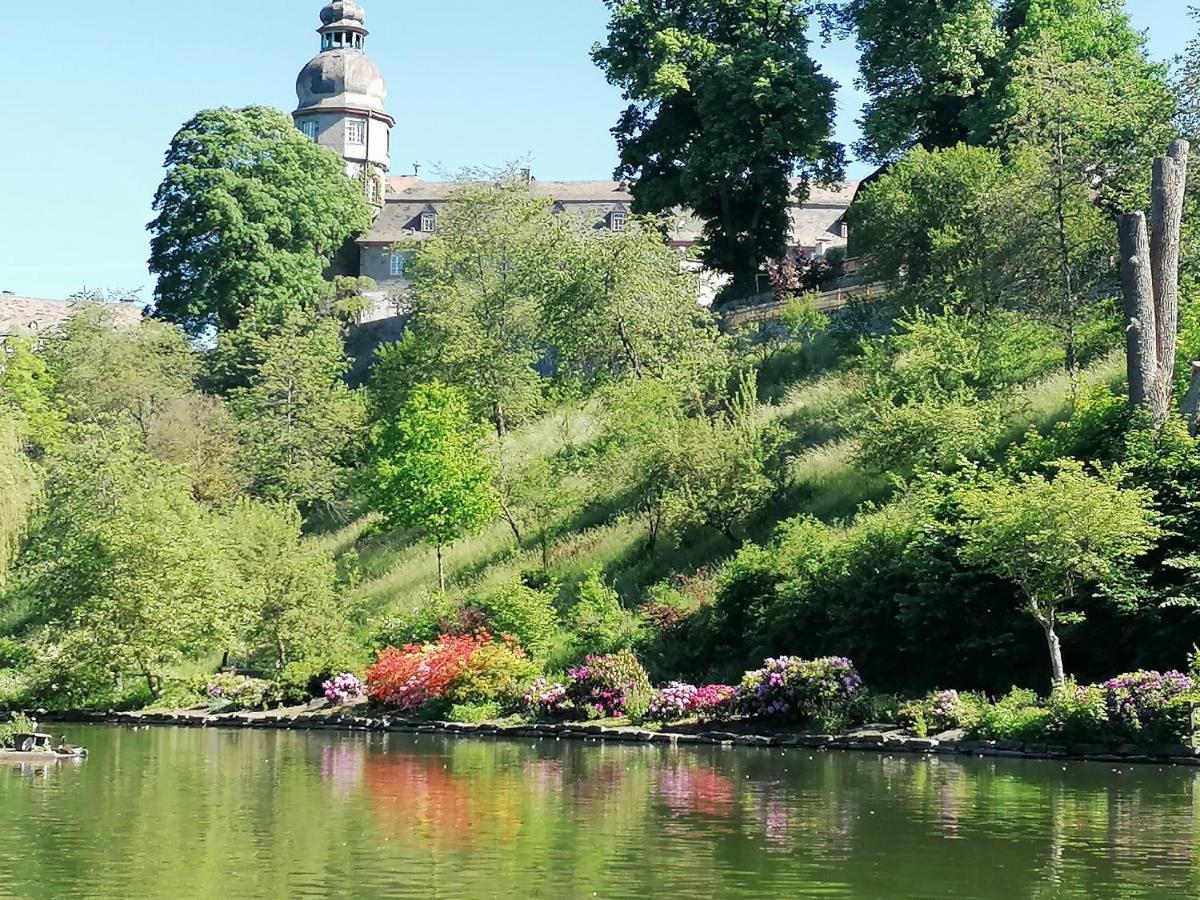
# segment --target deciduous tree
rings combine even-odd
[[[832,140],[836,85],[810,56],[808,32],[813,3],[793,0],[605,0],[612,14],[606,43],[595,48],[592,57],[630,102],[614,129],[621,157],[616,177],[632,179],[636,212],[661,213],[683,206],[704,219],[705,260],[712,268],[731,274],[740,290],[752,292],[756,273],[766,261],[783,257],[790,235],[789,206],[805,197],[808,184],[833,182],[843,175],[843,148]]]

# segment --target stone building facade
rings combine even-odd
[[[321,11],[321,52],[304,67],[297,81],[298,106],[292,117],[307,136],[345,158],[348,176],[360,181],[376,212],[373,227],[356,241],[358,274],[372,278],[380,287],[375,310],[366,317],[367,321],[383,319],[397,314],[387,298],[405,285],[409,261],[418,246],[437,232],[439,216],[453,200],[453,182],[422,180],[415,176],[390,176],[391,131],[396,122],[386,110],[387,85],[379,69],[366,55],[366,15],[362,6],[352,0],[334,0]],[[792,207],[791,251],[798,256],[824,255],[831,248],[847,246],[847,212],[859,186],[854,181],[832,189],[813,187],[806,202]],[[552,200],[555,210],[595,224],[595,228],[625,229],[634,201],[627,184],[611,181],[540,181],[529,177],[531,193]],[[703,223],[687,210],[676,210],[669,242],[683,252],[699,242]],[[720,280],[698,270],[699,298],[703,303],[720,287]]]

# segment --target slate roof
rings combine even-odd
[[[16,334],[38,334],[57,329],[87,303],[35,298],[0,292],[0,338]],[[105,306],[112,312],[115,327],[131,327],[141,320],[144,308],[134,303],[118,303]]]
[[[360,245],[385,246],[426,241],[432,234],[420,231],[420,216],[431,207],[435,210],[451,201],[457,184],[449,181],[426,181],[414,176],[393,176],[388,178],[386,204],[370,231],[359,240]],[[812,249],[821,243],[845,243],[837,224],[853,201],[859,182],[847,182],[836,188],[812,187],[806,203],[793,209],[793,246]],[[566,212],[593,218],[598,222],[605,221],[612,212],[623,212],[632,206],[633,197],[626,184],[610,181],[548,181],[532,180],[529,187],[534,196],[553,198]],[[673,242],[685,245],[695,243],[701,235],[702,222],[688,211],[679,209],[671,238]]]

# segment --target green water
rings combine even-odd
[[[88,761],[40,770],[0,764],[0,898],[142,897],[205,898],[395,897],[444,898],[972,897],[997,898],[1200,897],[1200,791],[1195,770],[1093,764],[655,746],[542,741],[458,741],[437,736],[76,728],[68,736],[93,750]]]

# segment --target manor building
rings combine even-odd
[[[381,298],[367,320],[385,318],[396,313],[383,298],[404,284],[409,260],[417,246],[437,232],[439,217],[453,200],[454,183],[390,175],[391,133],[396,123],[387,110],[387,82],[365,50],[368,33],[364,8],[353,0],[334,0],[320,12],[320,53],[301,69],[296,88],[299,103],[293,115],[297,127],[312,140],[338,153],[345,160],[348,176],[360,182],[375,212],[373,227],[359,238],[348,268],[378,282]],[[634,202],[628,184],[611,181],[539,181],[529,175],[530,191],[552,202],[555,213],[569,214],[598,228],[624,230]],[[848,242],[846,215],[859,184],[849,181],[836,189],[813,187],[806,202],[791,208],[791,251],[798,256],[819,256]],[[669,242],[682,251],[699,243],[703,223],[685,209],[674,213]],[[700,301],[716,290],[717,282],[700,274]]]

